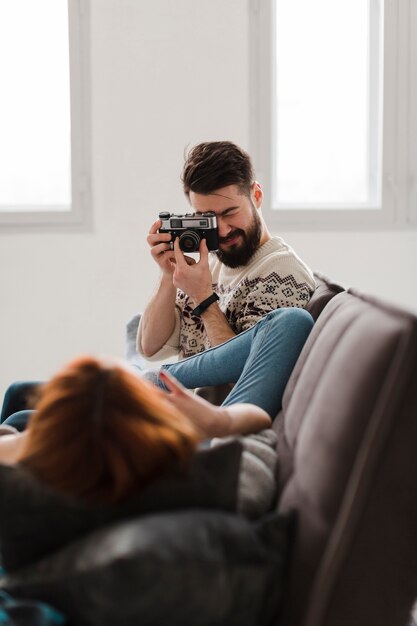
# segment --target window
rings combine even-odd
[[[415,2],[399,0],[384,2],[380,0],[252,0],[251,64],[252,107],[251,149],[259,176],[265,187],[265,215],[270,223],[286,227],[405,227],[417,222],[416,182],[417,178],[416,94],[417,72],[417,11]]]
[[[88,204],[89,174],[88,65],[85,42],[87,17],[83,0],[4,0],[0,5],[0,67],[2,86],[0,108],[0,224],[5,227],[50,225],[85,224]]]

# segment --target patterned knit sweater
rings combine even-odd
[[[211,255],[210,268],[212,274],[213,288],[220,298],[218,303],[233,331],[237,334],[249,328],[267,313],[281,307],[305,307],[315,289],[315,281],[311,271],[281,238],[273,237],[257,250],[247,265],[237,268],[230,268],[221,263],[214,254]],[[184,292],[178,289],[176,301],[176,327],[166,345],[150,360],[162,360],[177,355],[182,358],[198,353],[210,347],[202,319],[192,314],[194,304]],[[140,347],[141,325],[138,330],[138,348]]]

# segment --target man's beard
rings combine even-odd
[[[242,243],[233,245],[226,251],[220,249],[216,251],[216,255],[221,262],[228,267],[235,268],[246,265],[252,257],[256,250],[258,249],[262,233],[262,224],[256,209],[253,206],[253,220],[249,228],[246,232],[241,229],[237,229],[231,232],[228,237],[219,239],[219,244],[234,236],[241,235],[242,239]]]

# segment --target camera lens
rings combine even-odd
[[[180,249],[184,252],[196,252],[199,250],[200,238],[198,234],[192,231],[186,231],[180,236],[179,243]]]

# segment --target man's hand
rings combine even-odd
[[[199,249],[200,257],[199,261],[195,264],[194,260],[184,255],[179,246],[179,239],[177,238],[174,243],[175,264],[171,263],[173,270],[173,282],[174,286],[180,289],[190,297],[192,298],[196,305],[211,295],[213,291],[212,286],[212,279],[208,262],[208,249],[205,239],[201,240]]]
[[[147,239],[148,244],[151,249],[151,255],[160,267],[162,273],[166,276],[172,277],[174,272],[176,259],[174,250],[171,245],[171,233],[159,233],[158,230],[161,226],[161,221],[158,220],[152,224]],[[193,258],[182,255],[183,258],[188,265],[196,264]]]
[[[171,237],[171,233],[158,233],[158,230],[161,226],[161,220],[157,220],[152,224],[147,237],[147,242],[151,249],[151,254],[165,276],[172,276],[174,269],[175,255],[170,245]]]

